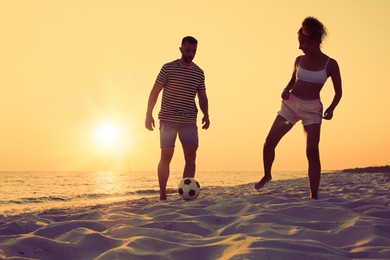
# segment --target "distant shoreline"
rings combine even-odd
[[[342,170],[342,172],[351,173],[390,173],[390,166],[388,165],[384,166],[375,166],[359,168],[354,168],[346,169]]]

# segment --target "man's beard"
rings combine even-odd
[[[187,63],[191,63],[194,57],[187,56],[183,56],[183,58]]]

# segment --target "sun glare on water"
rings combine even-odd
[[[95,143],[101,151],[113,153],[121,153],[125,151],[128,147],[128,133],[125,133],[123,126],[116,122],[105,121],[100,123],[95,129],[94,134],[94,141]]]

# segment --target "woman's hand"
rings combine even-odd
[[[333,117],[333,109],[330,108],[326,109],[326,110],[324,114],[323,119],[327,120],[331,120]]]

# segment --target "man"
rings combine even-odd
[[[160,92],[163,90],[161,107],[158,117],[160,121],[160,134],[161,156],[158,166],[158,175],[160,191],[160,200],[167,200],[166,187],[170,172],[170,164],[174,151],[176,137],[178,135],[182,145],[185,159],[185,165],[182,178],[195,176],[195,165],[196,153],[198,146],[198,131],[196,122],[198,109],[196,108],[195,98],[198,94],[199,104],[200,108],[204,115],[202,121],[203,129],[208,129],[210,124],[208,109],[208,97],[207,99],[203,70],[193,63],[197,48],[197,41],[194,37],[188,36],[182,39],[180,50],[181,54],[181,58],[163,65],[149,96],[145,125],[147,129],[152,131],[156,125],[153,116],[153,110],[158,98]]]

